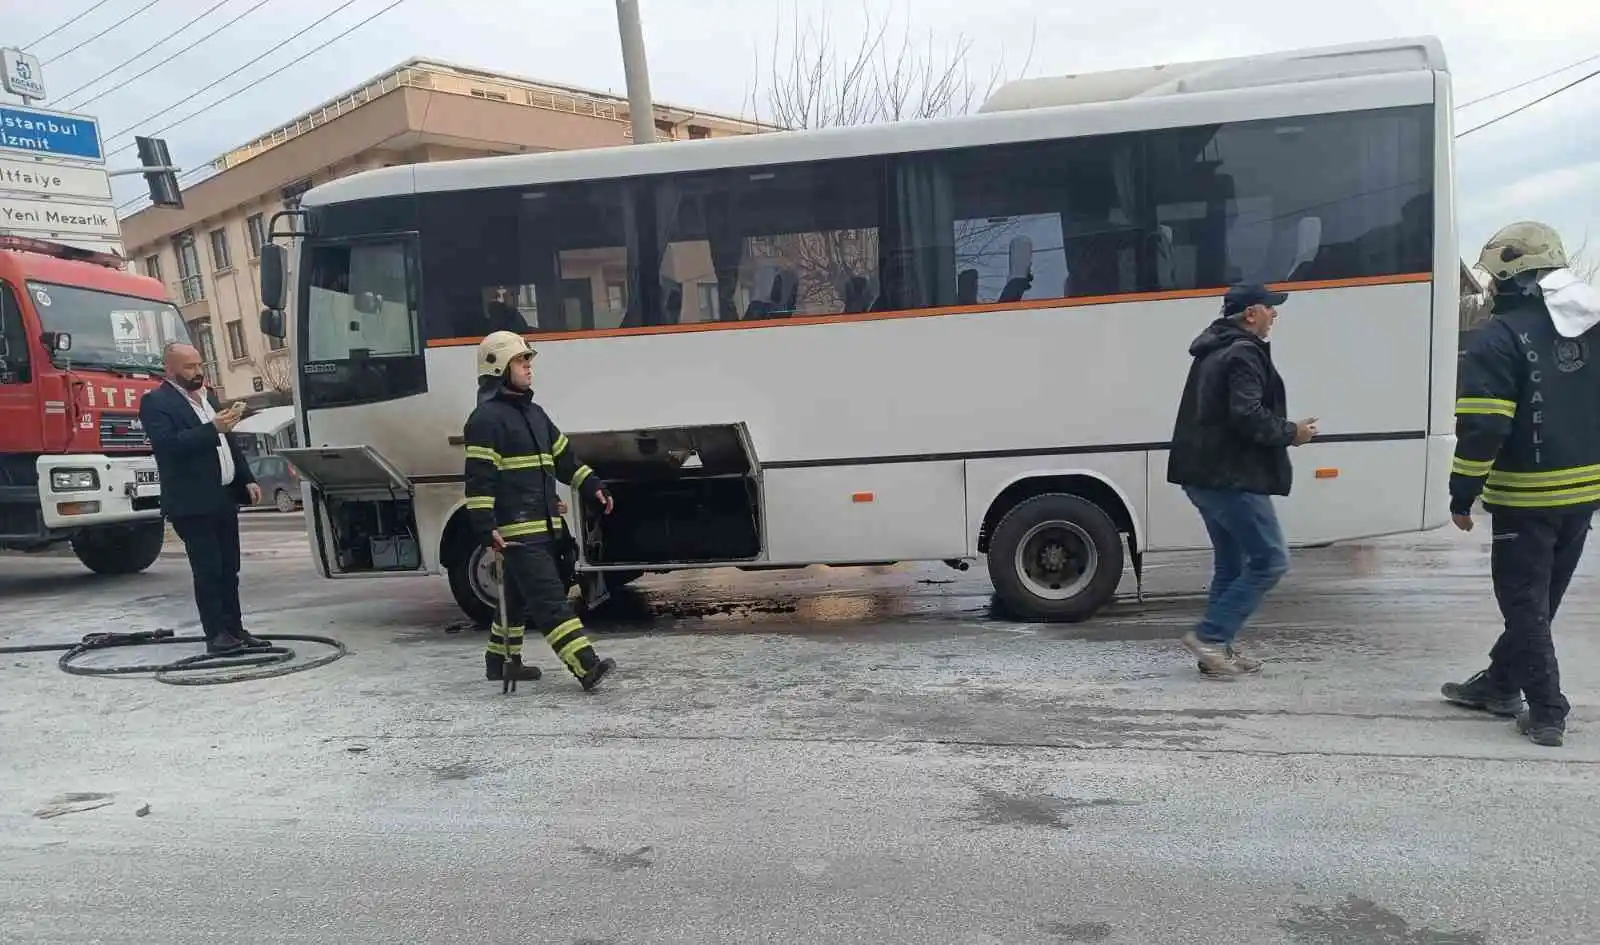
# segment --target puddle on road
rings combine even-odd
[[[1414,927],[1398,914],[1375,903],[1352,895],[1334,907],[1297,906],[1295,918],[1282,920],[1279,924],[1296,945],[1489,945],[1486,933],[1478,931],[1445,931]]]

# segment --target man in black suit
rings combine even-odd
[[[243,629],[238,578],[240,566],[239,505],[256,503],[261,493],[242,451],[229,433],[242,417],[242,407],[219,410],[206,383],[199,350],[188,344],[170,344],[164,352],[166,382],[143,396],[139,414],[156,459],[161,487],[161,509],[184,543],[193,575],[195,599],[209,653],[270,646]]]

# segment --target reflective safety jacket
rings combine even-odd
[[[568,441],[528,392],[514,392],[495,380],[480,388],[479,401],[464,426],[466,502],[471,529],[478,540],[487,545],[495,528],[505,540],[546,541],[552,528],[559,532],[565,525],[558,511],[556,481],[569,485],[574,492],[598,501],[604,490],[602,480],[578,460]]]
[[[1485,508],[1494,511],[1541,509],[1571,511],[1600,507],[1600,348],[1600,331],[1592,330],[1571,339],[1558,334],[1543,300],[1537,294],[1497,295],[1494,316],[1482,326],[1464,354],[1460,369],[1460,390],[1455,409],[1457,443],[1450,479],[1451,513],[1467,514],[1480,494]]]

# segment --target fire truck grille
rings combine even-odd
[[[105,451],[148,451],[150,447],[149,441],[144,432],[141,420],[136,414],[117,414],[107,413],[102,415],[99,428],[101,448]]]

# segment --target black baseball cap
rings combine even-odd
[[[1253,305],[1260,304],[1274,307],[1282,304],[1289,296],[1285,293],[1269,291],[1265,286],[1259,283],[1246,283],[1232,286],[1226,292],[1223,302],[1223,313],[1225,317],[1236,315]]]

